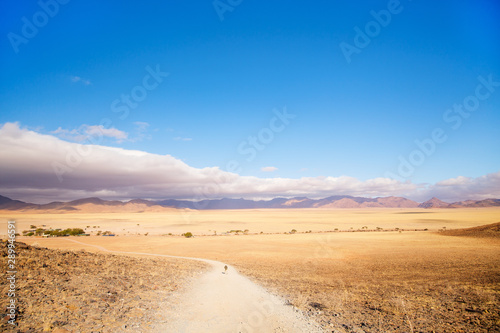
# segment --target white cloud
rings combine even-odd
[[[79,82],[85,85],[90,85],[91,83],[91,81],[87,79],[84,79],[78,76],[72,76],[71,75],[70,80],[75,83]]]
[[[460,177],[439,182],[434,185],[422,185],[385,178],[376,178],[363,181],[349,176],[331,177],[305,177],[297,179],[281,178],[262,178],[243,176],[221,170],[216,167],[194,168],[169,155],[160,155],[134,150],[129,150],[92,144],[83,144],[64,141],[52,135],[44,135],[21,127],[16,123],[7,123],[0,127],[0,194],[30,201],[34,199],[45,202],[56,200],[67,200],[91,196],[97,196],[109,199],[123,199],[139,197],[150,198],[182,198],[200,200],[209,197],[251,197],[270,198],[278,196],[305,196],[317,198],[333,195],[376,196],[402,196],[423,201],[435,195],[443,200],[478,199],[493,197],[500,197],[500,172],[495,173],[476,178]],[[116,139],[127,137],[120,130],[107,130],[101,132]],[[78,134],[58,128],[54,134]],[[88,126],[88,132],[101,131],[103,128]]]
[[[77,129],[69,130],[58,127],[58,128],[50,133],[54,134],[59,137],[64,139],[69,140],[80,142],[84,140],[85,139],[81,132]]]
[[[101,125],[82,125],[77,129],[67,130],[60,127],[51,133],[56,135],[61,138],[77,142],[82,142],[95,140],[97,138],[107,137],[112,138],[118,143],[120,143],[128,139],[128,134],[122,131],[115,128],[106,128]]]
[[[128,134],[115,128],[105,128],[104,126],[100,125],[95,125],[89,126],[85,125],[84,128],[85,134],[89,135],[90,136],[97,136],[101,135],[105,137],[115,138],[117,142],[122,142],[127,139],[128,135]]]
[[[461,176],[441,181],[430,187],[419,196],[429,198],[435,196],[445,201],[452,202],[466,200],[479,200],[491,198],[500,198],[500,171],[492,173],[475,178]]]
[[[441,181],[435,184],[438,186],[446,187],[447,186],[453,186],[470,184],[471,182],[471,178],[460,176],[456,178],[453,178]]]
[[[278,168],[270,166],[268,167],[263,167],[262,166],[261,171],[266,172],[273,172],[278,170]]]
[[[150,125],[150,123],[137,121],[133,123],[135,126],[135,136],[129,139],[130,141],[135,142],[141,141],[146,139],[148,140],[152,139],[152,135],[148,134],[148,129]]]
[[[142,130],[146,130],[150,125],[150,124],[146,122],[136,121],[135,123],[134,121],[134,126],[135,124],[138,128],[138,129]]]

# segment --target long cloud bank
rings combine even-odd
[[[243,176],[222,170],[217,167],[194,168],[169,155],[160,155],[99,145],[99,138],[94,137],[85,144],[68,142],[51,135],[43,134],[20,127],[18,123],[5,123],[0,128],[0,194],[27,201],[42,203],[57,200],[63,201],[92,196],[110,199],[146,198],[153,199],[176,198],[199,200],[226,197],[264,198],[302,196],[317,198],[333,195],[374,196],[402,196],[419,201],[435,196],[448,201],[500,197],[500,172],[490,174],[475,178],[460,177],[441,181],[433,185],[422,185],[385,178],[378,178],[362,181],[349,176],[333,177],[306,177],[298,179],[276,178],[262,178]]]

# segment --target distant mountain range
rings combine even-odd
[[[371,198],[347,196],[332,196],[322,199],[310,199],[306,197],[284,198],[277,198],[270,200],[262,200],[232,199],[228,198],[197,201],[177,200],[173,199],[157,201],[136,199],[125,202],[103,200],[99,198],[87,198],[66,202],[53,202],[46,204],[34,204],[8,198],[0,195],[0,210],[44,210],[67,211],[89,211],[93,212],[106,211],[128,212],[147,211],[160,211],[166,209],[188,209],[203,210],[226,209],[262,209],[279,208],[283,209],[292,208],[450,208],[473,207],[489,207],[500,206],[500,199],[470,200],[451,203],[444,202],[434,197],[427,201],[420,203],[401,197],[387,197]]]

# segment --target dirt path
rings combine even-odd
[[[112,251],[100,246],[92,245],[73,240],[67,240],[88,246],[93,246],[105,252],[177,258],[202,261],[213,267],[190,285],[185,293],[175,295],[175,304],[172,309],[167,310],[168,322],[157,326],[156,331],[161,332],[203,332],[232,333],[239,332],[243,333],[294,332],[323,332],[319,325],[308,319],[291,306],[285,305],[284,300],[268,292],[263,288],[241,275],[232,267],[228,265],[228,271],[224,271],[225,263],[205,259],[136,252]]]

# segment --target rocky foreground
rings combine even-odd
[[[8,323],[9,318],[5,310],[9,301],[8,297],[9,281],[4,278],[0,281],[2,297],[0,305],[2,309],[0,331],[11,332],[145,332],[152,331],[157,324],[168,321],[164,314],[170,297],[191,277],[200,273],[207,267],[201,262],[164,258],[144,258],[92,253],[83,251],[65,251],[29,246],[22,243],[16,243],[16,301],[18,309],[15,328]],[[7,266],[7,243],[1,243],[2,268]]]

